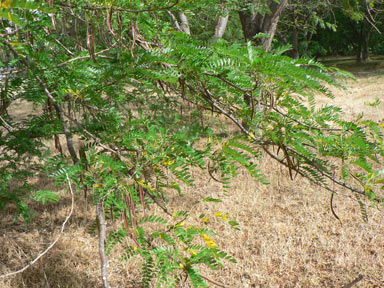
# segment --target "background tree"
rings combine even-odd
[[[279,23],[280,16],[288,2],[287,0],[277,1],[258,1],[249,1],[242,4],[239,13],[239,15],[242,26],[243,33],[246,40],[253,40],[256,35],[260,33],[267,34],[266,38],[262,38],[261,43],[264,47],[264,51],[269,51],[273,39],[276,32],[278,21]]]

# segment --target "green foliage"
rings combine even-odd
[[[34,192],[31,198],[36,201],[42,202],[42,204],[47,204],[45,203],[50,202],[55,203],[59,201],[60,196],[57,192],[53,192],[48,190],[40,190]]]
[[[194,7],[198,10],[209,6],[210,1],[181,1],[180,6],[172,6],[176,1],[151,1],[114,1],[112,7],[101,1],[69,1],[54,6],[55,14],[47,13],[43,5],[35,8],[20,6],[22,1],[11,2],[11,18],[3,19],[3,25],[13,30],[15,23],[20,30],[0,37],[4,67],[19,69],[18,79],[7,81],[7,92],[1,94],[2,101],[34,104],[35,112],[20,119],[11,113],[1,112],[0,161],[5,164],[0,171],[0,209],[13,202],[27,221],[28,215],[25,199],[31,198],[42,203],[59,200],[54,192],[40,191],[29,195],[27,181],[39,171],[45,171],[60,184],[65,184],[67,173],[79,192],[90,193],[94,204],[103,204],[107,218],[118,223],[119,228],[108,233],[106,248],[108,254],[117,245],[124,245],[123,261],[138,256],[143,260],[142,273],[142,287],[176,287],[187,278],[193,287],[208,287],[198,269],[202,265],[219,270],[225,261],[236,261],[219,249],[213,238],[221,239],[214,232],[216,221],[223,221],[237,231],[240,225],[226,213],[216,212],[212,217],[202,214],[199,225],[190,221],[188,211],[170,212],[167,207],[168,198],[175,192],[181,197],[183,185],[195,186],[194,169],[207,169],[211,177],[222,184],[228,194],[231,181],[242,168],[262,183],[267,183],[258,167],[258,159],[266,154],[288,168],[291,178],[300,175],[327,189],[334,183],[353,192],[361,198],[381,202],[382,171],[375,170],[384,157],[382,125],[360,119],[344,122],[340,108],[327,105],[320,107],[315,105],[315,94],[323,94],[332,97],[327,85],[338,85],[336,77],[344,73],[307,59],[295,60],[282,55],[288,48],[279,49],[272,55],[249,43],[222,41],[211,43],[173,30],[166,10]],[[165,212],[160,215],[146,215],[153,204]],[[211,123],[214,117],[224,123],[224,133]],[[222,199],[206,197],[203,201],[213,205]],[[22,19],[27,25],[18,24],[11,19]],[[49,151],[49,143],[55,143],[55,150]],[[24,184],[12,188],[14,180]],[[333,172],[342,170],[340,177]]]

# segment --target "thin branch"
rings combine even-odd
[[[24,69],[20,69],[22,70],[12,70],[4,72],[1,72],[0,75],[7,75],[19,73],[27,71]]]
[[[200,274],[201,277],[207,281],[217,286],[225,288],[226,288],[230,287],[223,284],[209,278],[205,276]]]
[[[286,114],[285,114],[277,109],[278,108],[272,107],[272,109],[284,117],[285,117],[297,123],[298,124],[303,126],[309,129],[312,129],[320,131],[343,131],[343,129],[335,128],[322,128],[310,126],[298,120],[293,118]]]
[[[55,109],[60,119],[66,139],[67,145],[68,150],[71,156],[74,163],[75,164],[77,163],[79,159],[78,158],[76,152],[74,148],[72,136],[69,128],[66,123],[64,118],[65,112],[42,80],[39,76],[35,76],[36,79],[45,92],[48,97],[52,102]]]
[[[68,150],[71,156],[73,161],[75,164],[78,162],[78,158],[76,154],[76,152],[73,145],[72,135],[70,134],[70,130],[67,125],[65,121],[63,116],[64,112],[62,108],[43,81],[39,76],[35,76],[35,78],[39,83],[41,87],[49,98],[52,100],[54,107],[61,121],[63,127],[63,131],[66,137],[67,145]],[[27,59],[28,58],[22,58],[9,42],[5,40],[0,41],[8,46],[11,51],[26,67],[30,67],[29,63]]]
[[[63,115],[71,121],[77,128],[81,130],[90,137],[95,140],[96,143],[102,148],[116,155],[120,158],[122,157],[121,153],[120,152],[109,147],[101,143],[101,139],[90,132],[87,129],[83,128],[81,124],[76,120],[64,112],[63,111]]]
[[[58,67],[62,66],[64,65],[78,60],[87,59],[91,57],[90,55],[85,55],[87,56],[82,56],[76,57],[61,63],[56,66]],[[111,49],[112,48],[114,47],[112,45],[112,47],[105,49],[98,52],[94,53],[94,55],[98,55],[107,51]],[[108,56],[104,56],[104,58],[106,57]]]
[[[333,207],[333,201],[335,193],[335,187],[334,189],[335,182],[333,182],[333,185],[332,190],[333,190],[331,194],[330,201],[330,208],[333,215],[340,223],[342,225],[341,219],[339,217],[336,213]],[[333,178],[335,175],[335,173],[333,173]]]
[[[346,285],[345,285],[341,288],[350,288],[352,287],[363,279],[363,276],[361,275],[360,274],[357,278],[350,283]]]
[[[216,102],[212,99],[211,95],[212,96],[208,90],[204,90],[206,91],[201,91],[203,95],[203,96],[212,106],[218,110],[224,115],[228,118],[239,127],[242,132],[249,137],[250,137],[254,140],[260,143],[262,139],[258,139],[252,134],[235,118],[230,114],[226,112],[226,111],[216,104]]]
[[[249,92],[251,91],[248,91],[242,88],[231,82],[225,78],[221,75],[220,74],[216,74],[205,72],[204,71],[204,75],[215,77],[221,80],[230,86],[241,91],[242,92],[247,94],[245,95],[250,97]]]
[[[21,29],[22,28],[18,28],[12,31],[10,31],[6,33],[0,33],[0,37],[5,37],[17,34]]]
[[[295,154],[304,159],[309,163],[323,176],[342,187],[343,187],[353,192],[366,196],[366,194],[364,191],[358,190],[348,185],[344,182],[339,181],[335,179],[328,173],[324,171],[318,166],[316,162],[304,155],[289,147],[286,147],[287,150]],[[374,200],[381,201],[380,199],[376,199]]]
[[[102,148],[116,155],[121,159],[126,157],[121,155],[120,151],[111,148],[101,143],[101,139],[90,132],[86,129],[82,127],[82,126],[77,120],[73,118],[64,111],[57,102],[54,96],[50,92],[44,83],[39,76],[35,77],[43,88],[47,95],[52,101],[55,108],[59,114],[60,119],[63,125],[65,135],[67,139],[67,143],[68,149],[71,155],[74,162],[77,162],[78,160],[76,153],[73,147],[73,142],[68,128],[64,119],[64,116],[72,122],[77,128],[81,130],[90,137],[95,140],[96,143]]]
[[[382,33],[379,29],[375,24],[375,23],[370,20],[365,14],[364,17],[369,24],[381,35]]]
[[[183,30],[182,30],[178,21],[174,14],[170,11],[167,11],[167,12],[171,17],[173,21],[174,28],[179,31],[183,32]]]
[[[330,192],[337,194],[335,190],[333,190],[327,186],[324,185],[319,182],[315,182],[315,181],[309,178],[303,173],[300,170],[294,169],[296,173],[303,177],[304,178],[308,179],[310,182],[320,187],[325,189]],[[278,162],[282,165],[286,167],[288,167],[288,164],[286,163],[281,159],[276,156],[266,148],[263,145],[262,148],[270,157]],[[348,197],[352,199],[353,198],[349,196],[345,196]]]
[[[74,53],[71,51],[63,44],[57,39],[55,39],[55,42],[59,44],[64,50],[66,50],[67,53],[73,56],[74,56]]]
[[[7,40],[3,39],[1,40],[0,41],[0,42],[4,43],[10,50],[14,56],[20,60],[26,67],[29,67],[29,63],[28,62],[25,58],[21,57],[20,56],[19,54],[14,48]]]
[[[56,239],[42,252],[32,261],[27,265],[23,268],[16,271],[1,275],[0,274],[0,279],[3,278],[7,277],[20,273],[24,271],[30,267],[46,254],[47,254],[49,250],[51,250],[58,241],[63,233],[66,224],[72,215],[74,208],[74,194],[68,174],[66,172],[66,176],[69,187],[71,194],[71,207],[70,212],[63,223],[61,227],[60,233]]]
[[[3,121],[3,127],[9,131],[7,132],[12,132],[16,130],[16,129],[6,122],[6,121],[0,114],[0,119],[2,123]]]
[[[161,205],[157,200],[156,197],[147,191],[145,191],[148,196],[154,201],[156,205],[164,211],[164,213],[165,213],[170,216],[172,216],[172,212],[171,214],[166,207],[166,206]]]
[[[236,119],[232,115],[228,113],[215,103],[211,96],[209,91],[207,89],[204,94],[206,99],[211,105],[217,109],[224,115],[234,122],[241,130],[244,134],[251,138],[255,141],[258,142],[269,155],[272,156],[270,152],[263,146],[265,145],[260,143],[261,141],[252,134]],[[348,185],[344,182],[339,181],[335,179],[330,175],[321,169],[315,162],[304,155],[291,148],[286,147],[290,152],[295,154],[306,160],[309,163],[323,176],[327,178],[338,185],[347,189],[353,192],[366,196],[365,192],[354,188]],[[285,162],[274,156],[273,158],[286,166],[289,166]],[[305,175],[298,170],[300,169],[293,168],[296,172],[305,177]],[[213,76],[222,78],[221,75],[210,74]],[[381,203],[382,199],[375,199],[377,201]],[[206,93],[208,93],[210,97],[207,97]]]
[[[381,32],[375,24],[375,20],[371,13],[371,10],[370,9],[367,1],[365,1],[367,11],[370,17],[370,20],[364,13],[364,16],[368,23],[371,24],[372,28],[373,26],[374,28],[381,36],[382,33]]]
[[[213,175],[210,165],[209,161],[208,164],[208,165],[207,169],[210,176],[213,180],[219,183],[224,183],[223,181],[216,179],[217,178]]]

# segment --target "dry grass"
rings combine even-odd
[[[344,85],[349,88],[347,90],[332,88],[331,89],[335,96],[335,99],[331,99],[320,96],[317,102],[319,105],[323,105],[327,103],[343,108],[343,110],[348,119],[355,119],[358,114],[364,113],[364,117],[376,121],[384,121],[384,93],[383,95],[384,87],[384,69],[367,72],[355,72],[356,81],[348,80]],[[381,104],[376,107],[373,107],[367,104],[376,102],[376,98],[380,100]]]
[[[272,184],[263,185],[256,182],[244,172],[235,181],[229,194],[224,193],[220,185],[212,180],[202,171],[195,171],[196,187],[186,188],[184,198],[170,196],[170,209],[194,211],[190,223],[200,222],[198,216],[203,212],[208,215],[218,211],[230,214],[230,218],[239,222],[242,230],[234,231],[221,221],[213,218],[209,225],[217,231],[219,236],[214,239],[220,246],[238,260],[238,264],[229,264],[219,271],[202,270],[203,274],[230,287],[341,287],[362,274],[365,278],[354,287],[384,287],[384,212],[370,207],[368,211],[369,223],[364,223],[357,203],[341,193],[335,197],[334,207],[342,222],[342,226],[332,215],[329,208],[330,193],[310,184],[304,179],[289,180],[287,172],[266,157],[259,165]],[[76,202],[76,209],[63,236],[54,249],[31,268],[19,275],[0,281],[0,287],[6,288],[15,287],[101,287],[96,236],[89,233],[94,217],[93,209],[84,214],[84,200],[79,196]],[[13,222],[14,207],[9,207],[3,212],[0,224],[0,273],[20,268],[47,246],[57,235],[60,226],[70,208],[70,194],[63,190],[63,199],[60,203],[43,206],[32,205],[37,217],[29,227],[21,221]],[[368,118],[379,120],[384,118],[384,104],[375,109],[363,104],[379,97],[384,102],[384,75],[371,75],[371,77],[359,76],[357,83],[350,83],[351,87],[348,91],[336,91],[337,96],[334,103],[343,107],[351,118],[363,111]],[[109,272],[113,287],[139,288],[140,263],[135,257],[128,262],[117,261],[121,249],[117,248],[110,258]],[[222,203],[209,204],[199,201],[208,196],[223,199]],[[39,187],[52,188],[48,180],[41,176]],[[161,213],[159,208],[153,207],[153,212]],[[88,220],[85,225],[85,216]]]

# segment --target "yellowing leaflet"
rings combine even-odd
[[[217,246],[211,239],[207,234],[203,233],[200,234],[200,235],[206,243],[208,246],[208,247],[212,249],[217,247]]]

